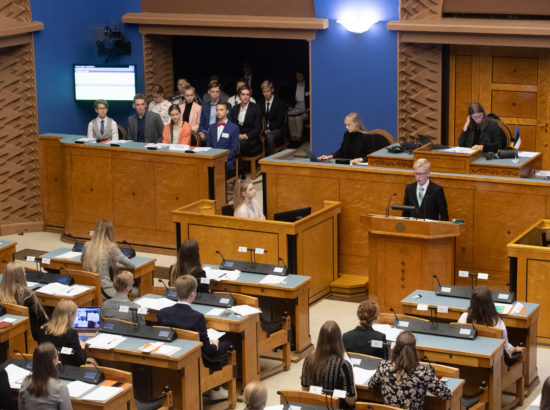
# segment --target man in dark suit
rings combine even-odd
[[[446,200],[443,188],[429,180],[430,168],[430,164],[425,158],[419,158],[413,165],[416,182],[408,185],[405,190],[404,205],[410,205],[415,206],[418,211],[412,213],[408,211],[403,211],[403,216],[407,218],[411,216],[424,219],[441,220],[445,221],[449,220]]]
[[[206,142],[206,135],[208,131],[210,126],[216,122],[216,106],[218,102],[222,101],[220,97],[220,86],[219,82],[215,81],[210,81],[208,85],[208,90],[209,100],[203,102],[200,119],[199,130],[199,134],[202,140]]]
[[[259,135],[261,131],[261,114],[258,106],[250,101],[251,91],[249,87],[245,85],[239,88],[238,95],[241,100],[241,104],[234,106],[231,110],[231,121],[239,126],[240,156],[254,156],[258,154],[262,151],[262,146]]]
[[[218,102],[216,108],[217,122],[211,125],[208,130],[206,144],[207,147],[222,149],[226,149],[230,151],[227,158],[226,167],[226,177],[228,178],[234,175],[235,169],[235,159],[237,155],[239,143],[239,127],[235,124],[229,121],[227,117],[229,112],[228,103],[222,102]]]
[[[261,89],[265,100],[259,102],[260,111],[266,123],[265,138],[265,144],[266,156],[269,156],[275,153],[275,148],[284,143],[283,131],[285,126],[285,118],[286,106],[278,97],[274,95],[274,88],[271,81],[265,80],[261,85]]]
[[[147,111],[146,100],[144,94],[136,94],[134,98],[133,108],[136,110],[136,113],[128,117],[128,122],[127,126],[128,130],[127,138],[138,142],[155,143],[162,143],[162,134],[164,127],[162,120],[159,114],[151,111]]]

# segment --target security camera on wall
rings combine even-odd
[[[107,56],[106,63],[112,56],[131,55],[131,44],[122,34],[119,26],[115,26],[112,28],[106,26],[103,28],[96,28],[96,44],[98,52],[98,57]]]

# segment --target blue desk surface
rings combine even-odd
[[[229,309],[223,309],[223,312],[218,315],[210,315],[205,313],[210,311],[215,307],[211,306],[203,305],[196,304],[192,304],[191,307],[196,311],[200,312],[207,317],[212,318],[224,319],[232,321],[239,321],[243,319],[243,316],[238,315]],[[164,296],[153,294],[147,294],[133,301],[139,304],[140,299],[145,298],[156,299],[160,299]]]
[[[421,349],[426,348],[436,350],[446,350],[478,357],[480,356],[491,357],[498,349],[503,349],[504,341],[503,339],[490,338],[478,336],[473,340],[463,339],[416,333],[414,333],[416,340],[416,345]]]
[[[461,298],[442,296],[438,296],[434,291],[416,290],[402,300],[402,303],[419,304],[427,304],[431,306],[446,306],[451,309],[465,311],[467,310],[470,304],[470,300]],[[526,310],[524,313],[511,315],[502,315],[505,316],[528,317],[533,311],[539,307],[537,303],[520,302],[525,306]],[[414,295],[421,295],[417,298],[413,298]]]
[[[166,148],[155,150],[158,152],[162,152],[167,153],[167,152],[189,156],[189,155],[206,157],[210,157],[229,152],[227,150],[215,149],[213,148],[207,151],[192,153],[194,154],[186,153],[180,151],[170,150]],[[66,144],[83,145],[89,145],[105,147],[110,147],[109,144],[85,142],[84,144],[77,144],[73,141],[75,141],[86,136],[81,136],[65,134],[42,134],[46,136],[62,137],[61,142]],[[132,142],[122,143],[121,142],[120,147],[111,147],[113,150],[120,149],[120,148],[129,149],[140,151],[151,151],[145,148],[146,143],[131,141]]]
[[[0,240],[0,249],[8,246],[14,244],[14,242],[6,240]]]
[[[172,346],[176,346],[181,348],[172,355],[168,356],[164,355],[157,355],[176,359],[178,359],[197,346],[203,344],[199,341],[195,341],[183,339],[176,339],[170,342],[164,342],[165,345]],[[126,339],[116,346],[115,346],[113,350],[124,350],[136,352],[139,352],[139,348],[140,348],[149,342],[157,342],[147,339],[134,337],[124,336]],[[101,332],[97,333],[101,335]]]
[[[42,258],[56,259],[58,256],[63,254],[72,250],[72,248],[58,248],[39,256]],[[130,260],[135,264],[136,268],[140,267],[151,261],[153,261],[156,259],[139,256],[134,257]],[[78,256],[66,259],[71,261],[80,262],[82,257]]]
[[[260,284],[260,281],[266,277],[266,275],[252,273],[246,272],[241,272],[237,280],[229,282],[238,282],[248,284],[258,284],[266,287],[277,288],[277,287],[290,289],[298,287],[311,278],[310,276],[289,274],[285,278],[283,282],[276,284]],[[215,265],[211,265],[205,264],[204,267],[209,267],[213,269],[219,269],[219,266]]]

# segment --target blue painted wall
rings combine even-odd
[[[316,153],[329,153],[337,149],[345,130],[343,123],[344,117],[348,112],[357,111],[368,129],[384,128],[395,136],[397,121],[397,35],[386,30],[386,21],[398,18],[398,0],[315,0],[316,17],[330,19],[329,29],[318,32],[311,45],[312,114],[313,148]],[[92,103],[74,101],[72,67],[74,63],[104,64],[105,57],[97,57],[95,42],[95,28],[107,25],[121,24],[121,16],[128,12],[140,12],[141,0],[91,1],[57,0],[54,8],[51,1],[31,0],[33,19],[44,23],[44,30],[35,34],[35,46],[39,124],[40,133],[54,132],[84,134],[88,122],[95,116]],[[142,38],[136,25],[121,25],[122,33],[132,44],[132,55],[112,58],[111,64],[137,64],[137,90],[144,91],[143,53]],[[347,8],[357,11],[362,8],[373,8],[381,21],[364,34],[355,34],[347,31],[337,21]],[[111,104],[109,115],[125,126],[127,117],[133,112],[130,103],[115,102]]]
[[[398,20],[398,0],[315,0],[316,17],[329,19],[329,29],[318,32],[311,44],[312,131],[313,150],[316,154],[331,153],[338,149],[345,131],[344,118],[349,112],[357,112],[367,129],[381,128],[387,130],[395,137],[397,128],[397,34],[386,30],[387,20]],[[349,32],[340,24],[335,21],[347,12],[356,13],[363,9],[372,10],[378,17],[379,21],[367,33],[357,34]]]
[[[141,8],[141,0],[118,0],[114,1],[100,0],[88,1],[58,0],[54,2],[39,0],[30,0],[33,19],[44,23],[44,30],[35,33],[35,48],[39,133],[55,132],[85,135],[88,122],[96,115],[93,108],[93,102],[74,102],[73,64],[105,64],[105,57],[97,57],[97,49],[95,43],[95,28],[120,24],[123,35],[132,43],[132,55],[111,58],[108,64],[137,64],[137,90],[144,91],[143,52],[142,38],[136,25],[126,25],[121,23],[121,16],[128,12],[139,12]],[[115,102],[110,104],[109,116],[125,125],[128,115],[132,113],[131,103]]]

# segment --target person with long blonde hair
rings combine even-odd
[[[38,340],[39,329],[48,319],[47,315],[40,303],[34,292],[27,287],[25,268],[21,264],[14,262],[10,262],[5,268],[0,286],[0,303],[7,303],[19,305],[27,307],[29,312],[29,318],[32,335],[35,340]]]
[[[130,259],[123,255],[116,243],[113,226],[111,222],[105,219],[101,219],[97,224],[91,240],[85,244],[81,257],[83,270],[99,274],[101,278],[101,286],[104,299],[112,298],[117,294],[113,284],[114,277],[118,272],[118,264],[122,265],[127,268],[133,269],[135,265]],[[137,288],[134,288],[133,293],[137,297]]]
[[[428,391],[440,398],[445,400],[451,398],[451,392],[444,382],[435,377],[433,366],[420,364],[417,351],[415,335],[408,331],[404,331],[397,338],[396,343],[391,355],[391,361],[383,360],[370,380],[368,385],[369,389],[377,389],[381,391],[385,404],[404,409],[423,409],[426,395]]]
[[[383,135],[368,133],[358,114],[353,112],[346,116],[344,122],[346,129],[341,146],[337,151],[332,154],[319,156],[319,160],[327,160],[335,158],[346,159],[351,159],[350,163],[354,165],[363,162],[367,162],[367,155],[384,147],[390,144],[388,140]]]
[[[236,184],[234,197],[233,200],[234,216],[237,217],[266,220],[266,219],[258,202],[255,198],[256,192],[254,185],[251,180],[247,179],[243,180],[239,179]]]
[[[58,356],[58,352],[53,344],[48,342],[39,345],[34,351],[33,356],[32,369],[32,373],[23,380],[19,394],[19,410],[72,410],[72,406],[68,388],[65,384],[60,381],[56,368],[59,361]]]
[[[38,343],[51,342],[60,352],[63,347],[68,348],[66,353],[60,354],[60,359],[62,363],[76,366],[80,366],[86,362],[86,355],[84,343],[80,342],[78,334],[76,330],[71,327],[76,317],[77,309],[77,305],[70,299],[64,298],[59,301],[54,310],[50,321],[44,324],[40,329]]]
[[[335,321],[326,321],[323,325],[320,330],[317,344],[314,352],[306,357],[303,366],[301,380],[302,389],[307,391],[312,385],[321,387],[326,390],[331,390],[337,389],[346,391],[346,396],[341,404],[343,409],[353,409],[357,396],[354,382],[353,369],[351,364],[345,357],[346,353],[342,338],[341,330]]]

